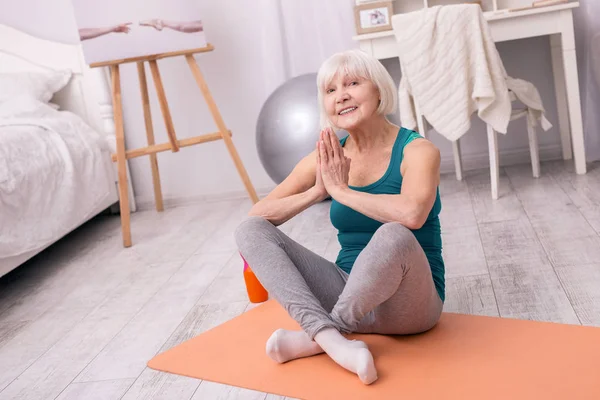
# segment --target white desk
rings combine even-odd
[[[554,79],[556,94],[559,126],[564,160],[573,157],[577,174],[585,174],[586,170],[584,140],[582,119],[572,11],[575,7],[579,7],[579,2],[571,2],[566,4],[512,12],[485,12],[484,16],[488,22],[494,42],[499,42],[548,35],[550,39]],[[353,39],[359,42],[360,48],[379,59],[398,57],[397,48],[393,31],[387,31],[354,36]]]

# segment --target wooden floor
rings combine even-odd
[[[242,265],[231,233],[250,208],[249,199],[174,208],[161,213],[146,211],[132,214],[133,248],[122,249],[119,218],[115,216],[99,216],[39,256],[0,279],[0,399],[281,399],[277,396],[152,371],[144,366],[153,356],[250,309],[241,273]],[[447,286],[445,311],[600,326],[600,164],[592,165],[587,176],[577,176],[562,162],[543,163],[541,179],[533,179],[528,165],[504,168],[501,177],[500,200],[491,200],[488,171],[466,173],[466,181],[456,181],[452,175],[444,176],[441,186],[443,208],[442,217]],[[328,218],[329,202],[323,202],[284,224],[281,229],[314,251],[333,259],[339,248]]]

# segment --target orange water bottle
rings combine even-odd
[[[242,255],[242,259],[244,260],[244,265],[243,274],[249,299],[253,303],[259,303],[264,302],[268,300],[268,293],[259,281],[251,269],[246,261]]]

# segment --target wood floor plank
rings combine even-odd
[[[230,215],[236,215],[241,212],[243,201],[236,200],[219,203],[208,203],[202,207],[194,207],[188,206],[181,209],[173,209],[170,215],[163,216],[159,222],[154,224],[152,228],[138,227],[139,236],[133,249],[149,262],[157,262],[179,260],[185,260],[198,251],[201,246],[208,244],[204,248],[208,251],[216,252],[226,250],[225,248],[214,246],[215,237],[222,241],[221,229],[224,222],[230,219]],[[176,210],[180,212],[175,214]]]
[[[216,229],[212,231],[210,235],[195,251],[196,255],[206,252],[225,251],[237,251],[237,247],[234,234],[236,229],[242,220],[246,217],[252,206],[251,200],[244,200],[220,206],[224,210],[219,217],[211,219],[212,223],[216,224]]]
[[[528,220],[520,219],[508,221],[480,224],[480,231],[496,299],[501,316],[525,319],[571,323],[579,323],[578,319],[534,230]]]
[[[525,165],[506,167],[510,181],[519,199],[529,218],[543,217],[563,212],[568,212],[573,206],[570,198],[560,187],[550,174],[544,174],[536,179],[527,175],[528,171]]]
[[[125,395],[122,400],[145,399],[149,400],[190,399],[200,384],[201,380],[156,371],[146,367]],[[196,304],[187,316],[163,345],[157,353],[161,353],[175,346],[223,323],[241,314],[247,308],[247,302],[204,305]]]
[[[313,206],[305,211],[302,224],[296,227],[294,234],[293,239],[308,249],[319,255],[323,255],[328,244],[332,233],[335,229],[330,222],[329,213],[331,201],[324,201]]]
[[[444,312],[449,312],[472,315],[495,316],[499,316],[499,314],[491,281],[488,274],[482,274],[482,275],[459,277],[447,279],[446,284],[446,300],[444,306]]]
[[[206,381],[202,381],[192,399],[193,400],[215,399],[224,400],[265,400],[266,394],[261,392],[235,387],[213,382]]]
[[[485,223],[479,225],[481,239],[488,266],[491,270],[492,265],[500,265],[512,262],[517,263],[523,261],[532,260],[541,264],[547,262],[547,256],[537,237],[536,233],[528,219],[513,220]]]
[[[278,225],[278,229],[279,229],[288,236],[293,237],[291,235],[298,225],[302,222],[303,218],[302,214],[295,216],[290,219],[282,224]]]
[[[455,174],[451,173],[441,174],[440,179],[439,189],[441,197],[448,198],[452,197],[454,195],[463,195],[468,194],[468,187],[466,182],[464,179],[460,181],[456,179]]]
[[[143,306],[139,311],[105,347],[75,380],[77,382],[132,378],[136,378],[144,370],[147,362],[166,341],[196,303],[220,271],[221,266],[232,256],[230,252],[224,253],[213,253],[192,257],[181,266],[155,293]]]
[[[249,400],[264,400],[268,394],[266,393],[254,390],[244,389],[246,388],[233,387],[229,393],[229,397],[232,399]],[[198,393],[193,397],[197,400],[199,399],[203,399],[202,395]],[[206,384],[210,382],[203,381],[203,384]]]
[[[174,374],[169,374],[153,370],[146,368],[119,400],[165,400],[176,399],[187,400],[191,398],[201,382],[201,380]]]
[[[600,263],[597,262],[592,264],[575,265],[563,266],[555,269],[563,286],[582,324],[590,326],[600,326]]]
[[[123,250],[122,245],[113,237],[106,235],[107,224],[98,223],[94,220],[91,227],[81,227],[81,238],[79,230],[48,249],[15,270],[8,276],[0,278],[0,323],[25,319],[36,319],[53,306],[63,300],[87,281],[89,270],[106,271],[107,263],[111,263]],[[98,230],[94,235],[94,227]]]
[[[554,174],[550,173],[539,179],[534,190],[528,182],[522,175],[522,168],[516,167],[510,169],[510,176],[512,181],[516,182],[516,191],[528,216],[534,230],[554,266],[564,266],[576,264],[585,264],[594,262],[600,258],[600,238],[597,233],[563,188],[554,177],[558,175],[559,179],[567,179],[570,183],[572,178],[566,178],[559,169],[554,169]]]
[[[446,278],[474,275],[488,274],[487,264],[480,238],[479,229],[477,225],[452,228],[445,228],[442,236],[443,242],[443,254],[446,270]]]
[[[552,266],[547,262],[529,259],[517,262],[509,262],[502,264],[490,266],[490,274],[499,310],[502,317],[572,324],[581,324]]]
[[[300,400],[295,398],[282,396],[271,394],[267,394],[267,397],[266,395],[265,400]]]
[[[549,172],[554,178],[556,182],[569,197],[573,203],[584,216],[588,222],[594,229],[600,235],[600,161],[589,165],[588,172],[584,175],[579,175],[574,172],[571,163],[567,163],[560,161],[549,163],[548,168]]]
[[[466,226],[474,226],[477,222],[468,191],[459,192],[448,195],[442,199],[442,209],[439,216],[442,229],[448,229]]]
[[[229,258],[220,269],[218,274],[214,278],[198,300],[199,304],[223,304],[235,302],[241,302],[248,301],[248,296],[243,275],[243,261],[237,252],[233,252]]]
[[[4,388],[28,368],[66,335],[85,318],[98,306],[111,296],[122,282],[141,272],[146,267],[133,252],[124,252],[119,254],[119,259],[106,258],[110,263],[94,267],[80,266],[88,272],[89,279],[63,297],[43,314],[22,329],[0,349],[0,391]],[[34,380],[46,379],[47,375],[43,374]],[[110,319],[105,322],[110,323]]]
[[[479,223],[503,221],[521,218],[526,216],[519,199],[514,191],[507,175],[505,174],[504,169],[501,169],[499,184],[499,198],[494,200],[491,196],[491,188],[489,171],[474,171],[468,174],[465,178],[467,183],[472,204],[476,219]]]
[[[11,321],[0,324],[0,348],[2,347],[18,334],[18,332],[32,321],[16,321],[14,322]]]
[[[597,234],[577,208],[573,207],[569,207],[562,211],[550,214],[529,217],[532,226],[536,232],[541,241],[545,240],[556,241],[568,239],[573,239],[591,236],[596,236]]]
[[[331,204],[331,200],[326,200],[316,204],[294,217],[295,223],[293,227],[289,232],[288,236],[297,241],[303,241],[301,237],[306,237],[308,231],[310,233],[310,226],[315,226],[319,229],[333,229],[329,217],[329,212]],[[315,221],[318,217],[321,221]]]
[[[135,269],[137,273],[132,275],[113,291],[109,297],[69,330],[63,337],[1,392],[0,398],[55,398],[78,375],[127,324],[154,294],[180,266],[179,261],[151,266],[128,264],[126,268]],[[111,369],[113,365],[105,365],[106,369]]]
[[[135,380],[131,379],[123,379],[121,380],[114,380],[95,382],[73,383],[68,386],[55,400],[78,400],[82,399],[89,400],[119,400]]]
[[[600,258],[600,237],[597,235],[591,235],[591,236],[553,240],[546,238],[541,240],[550,260],[555,267],[561,267],[573,265],[585,264],[597,262]]]

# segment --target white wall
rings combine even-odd
[[[34,36],[56,41],[67,43],[78,43],[77,29],[70,0],[56,0],[51,3],[43,0],[27,0],[16,2],[12,0],[0,0],[0,22],[19,29]]]
[[[266,8],[275,6],[277,0],[259,0],[251,2],[237,1],[204,1],[200,7],[209,41],[215,45],[216,51],[196,57],[225,120],[234,135],[234,142],[257,190],[264,192],[274,185],[261,166],[256,150],[254,132],[258,113],[263,102],[285,76],[284,66],[260,55],[265,48],[273,50],[273,60],[280,59],[281,40],[274,24],[264,23],[266,19],[273,18],[272,13],[265,12]],[[159,153],[159,163],[165,199],[183,199],[194,200],[203,196],[230,195],[245,195],[244,188],[222,142],[214,142],[182,149],[178,154]],[[548,118],[556,126],[551,131],[539,133],[542,158],[554,158],[560,156],[560,148],[549,46],[546,37],[497,44],[509,75],[531,81],[538,87],[548,112]],[[23,0],[16,2],[9,0],[0,0],[0,22],[14,26],[37,36],[64,42],[75,43],[78,39],[70,0]],[[187,137],[214,131],[215,127],[205,106],[184,59],[168,59],[159,63],[176,130],[179,137]],[[135,65],[125,65],[122,72],[125,127],[128,148],[144,146],[146,140]],[[512,123],[507,136],[499,135],[499,145],[502,150],[501,162],[528,162],[527,138],[523,120]],[[484,125],[474,118],[473,128],[462,140],[465,167],[485,167],[487,163],[487,145]],[[130,160],[137,203],[146,206],[153,198],[152,181],[148,158]],[[168,141],[160,110],[151,85],[152,110],[157,141]],[[442,150],[444,171],[452,171],[451,145],[437,134],[432,139]],[[395,79],[399,82],[399,69],[397,60],[385,60],[384,64],[388,67]]]

